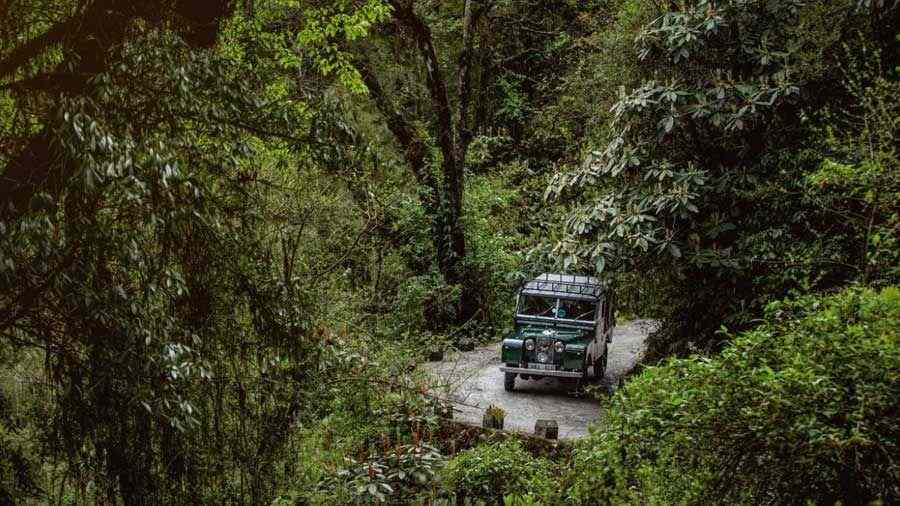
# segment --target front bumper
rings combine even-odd
[[[582,378],[584,373],[575,371],[553,370],[526,368],[517,367],[501,366],[500,370],[506,373],[524,374],[532,376],[546,376],[570,378]]]

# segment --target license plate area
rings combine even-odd
[[[528,369],[545,370],[557,370],[559,367],[553,364],[531,363],[528,363]]]

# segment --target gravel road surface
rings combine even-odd
[[[470,352],[452,354],[440,362],[428,363],[427,367],[434,375],[437,391],[454,402],[454,420],[480,426],[484,410],[493,403],[506,410],[505,429],[531,433],[537,419],[552,419],[558,422],[560,439],[572,439],[586,436],[588,425],[603,417],[602,405],[595,400],[573,396],[570,387],[553,378],[534,380],[516,379],[516,390],[510,393],[504,390],[499,351],[500,344],[496,343]],[[615,327],[604,384],[614,384],[637,364],[644,353],[647,336],[655,323],[651,320],[634,320]]]

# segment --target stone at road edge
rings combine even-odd
[[[535,424],[535,435],[549,439],[558,439],[558,423],[554,420],[538,419]]]

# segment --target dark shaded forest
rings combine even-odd
[[[894,504],[900,502],[900,153],[900,5],[894,0],[146,0],[0,0],[0,505],[25,504],[756,504]],[[421,366],[432,355],[496,343],[510,332],[518,288],[542,271],[594,275],[616,290],[617,320],[656,319],[642,365],[621,384],[587,391],[604,415],[584,439],[548,445],[501,431],[466,437],[443,417],[449,407]]]

